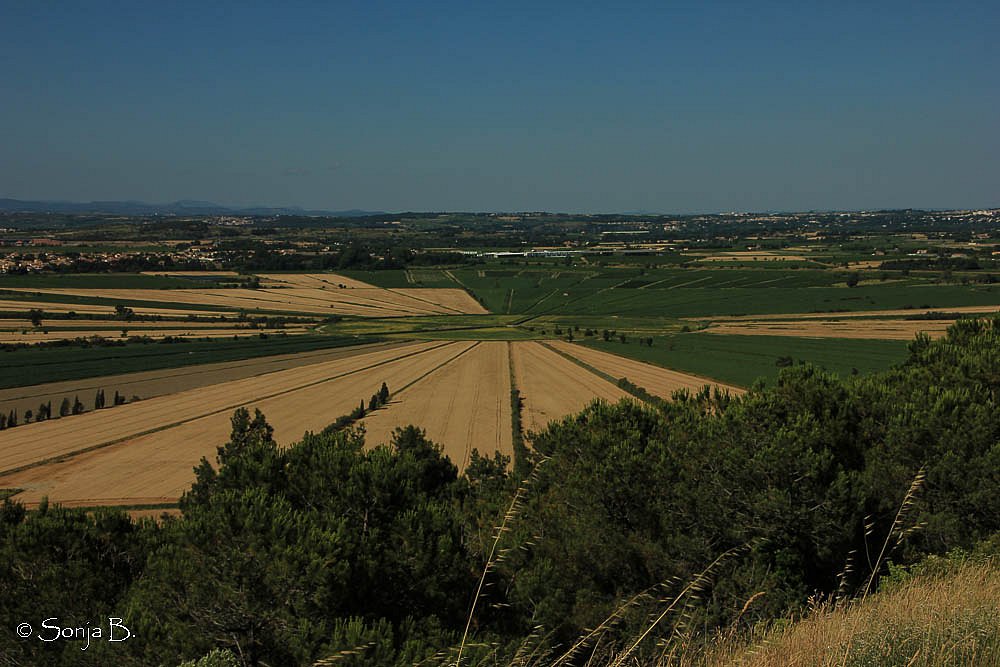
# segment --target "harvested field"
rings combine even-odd
[[[135,395],[147,399],[241,379],[261,376],[268,373],[346,358],[369,352],[402,347],[405,343],[377,343],[368,345],[325,349],[235,361],[121,374],[13,388],[0,390],[0,413],[8,414],[14,409],[22,416],[27,409],[36,409],[40,403],[51,401],[56,409],[64,397],[78,396],[89,411],[97,391],[102,388],[109,404],[116,390],[128,398]]]
[[[410,386],[393,392],[389,405],[363,420],[367,433],[366,441],[370,445],[389,442],[394,428],[413,424],[425,429],[429,438],[444,447],[444,451],[461,470],[467,465],[472,448],[477,448],[482,455],[491,456],[495,450],[512,457],[509,363],[506,342],[480,342],[459,357]]]
[[[290,287],[268,289],[172,289],[168,290],[148,289],[84,289],[70,290],[59,288],[11,288],[9,290],[35,294],[71,295],[84,295],[133,303],[147,301],[206,306],[254,311],[323,314],[340,314],[379,317],[394,317],[412,315],[471,313],[487,312],[462,290],[436,289],[410,290],[405,293],[380,288]],[[436,304],[436,298],[463,305],[464,310]]]
[[[488,314],[489,312],[466,292],[462,289],[452,288],[397,288],[390,291],[425,302],[436,304],[445,309],[464,314]]]
[[[523,402],[522,415],[522,425],[525,432],[539,432],[550,422],[581,410],[595,398],[615,402],[630,395],[604,379],[535,342],[518,342],[511,345],[516,388],[520,391]]]
[[[126,505],[174,502],[189,487],[194,478],[192,469],[203,456],[214,461],[216,447],[228,440],[231,413],[236,404],[159,431],[133,436],[112,445],[0,477],[0,488],[25,488],[17,498],[31,507],[44,496],[69,506]],[[309,373],[310,382],[299,381],[299,386],[274,396],[272,379],[283,374],[302,372],[311,368],[277,372],[261,378],[272,395],[268,398],[252,398],[239,404],[262,410],[275,430],[275,439],[281,443],[290,443],[300,438],[305,430],[318,431],[341,415],[350,411],[360,399],[376,391],[383,381],[402,387],[439,367],[471,347],[465,343],[452,343],[444,345],[416,344],[393,350],[364,354],[344,361],[316,365],[326,368],[324,377]],[[215,398],[220,388],[241,386],[249,381],[238,381],[116,408],[115,412],[156,404],[160,412],[182,405],[181,397],[201,397],[205,402]],[[90,414],[57,421],[30,425],[3,432],[4,436],[52,424],[79,422]],[[40,429],[35,429],[34,443],[41,437]]]
[[[705,384],[736,394],[744,394],[744,389],[720,383],[693,375],[675,371],[564,341],[550,341],[548,345],[579,360],[600,371],[619,379],[624,378],[655,395],[669,399],[673,392],[679,389],[686,389],[697,393]]]
[[[329,273],[295,274],[284,274],[263,273],[255,275],[261,278],[266,286],[277,285],[306,288],[337,288],[341,285],[349,289],[379,289],[374,285],[341,275]]]
[[[917,333],[922,332],[934,338],[943,337],[948,327],[953,324],[955,320],[856,320],[852,321],[763,322],[729,322],[716,324],[706,329],[705,333],[748,335],[790,336],[812,338],[841,338],[897,340],[911,340]]]
[[[810,319],[828,319],[892,317],[904,317],[944,312],[951,313],[986,314],[1000,313],[1000,305],[987,305],[983,306],[961,306],[909,309],[875,310],[844,312],[792,313],[724,316],[698,317],[688,317],[680,319],[696,321],[710,320],[719,322],[726,321],[787,320]]]
[[[104,410],[61,419],[23,425],[0,432],[0,472],[124,439],[143,433],[155,431],[217,413],[229,413],[237,407],[271,396],[285,395],[367,367],[382,364],[407,354],[428,350],[441,344],[419,343],[397,348],[367,352],[341,359],[271,373],[265,376],[247,378],[191,390]]]
[[[704,255],[693,253],[685,253],[685,256],[693,257],[703,262],[746,261],[806,261],[810,259],[803,255],[791,255],[765,251],[733,251],[731,252],[721,252],[710,255]]]

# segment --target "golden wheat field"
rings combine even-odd
[[[147,399],[284,370],[340,359],[366,352],[399,347],[408,343],[401,342],[381,343],[325,349],[232,361],[111,375],[25,386],[0,390],[0,414],[9,414],[12,409],[23,415],[28,408],[33,410],[42,403],[51,401],[56,408],[64,398],[79,397],[87,409],[91,409],[97,390],[103,390],[109,402],[117,390],[128,399],[134,396]]]
[[[525,432],[537,432],[543,429],[548,423],[580,410],[595,398],[614,402],[630,396],[620,388],[538,343],[537,342],[514,343],[512,352],[515,381],[523,402],[522,421]]]
[[[462,469],[467,464],[473,446],[486,456],[496,450],[508,456],[512,456],[512,440],[508,344],[504,342],[481,342],[475,344],[459,357],[435,372],[394,394],[389,405],[365,418],[366,440],[369,444],[389,442],[393,429],[414,423],[425,429],[429,438],[443,446],[445,453]]]
[[[814,321],[792,322],[726,322],[715,324],[707,329],[705,333],[747,335],[790,336],[796,337],[901,340],[910,340],[918,333],[924,333],[934,338],[943,337],[948,327],[953,324],[955,320],[885,320]]]
[[[65,458],[0,477],[0,488],[24,488],[18,498],[30,506],[46,497],[64,504],[83,506],[151,503],[176,500],[194,479],[192,469],[203,456],[214,461],[215,449],[229,438],[231,412],[241,406],[263,410],[280,443],[290,444],[308,430],[318,431],[376,391],[383,381],[408,384],[463,352],[471,343],[419,344],[359,355],[351,358],[217,385],[67,418],[26,425],[0,433],[4,455],[0,460],[4,469],[61,456]],[[39,441],[49,446],[37,448]]]
[[[551,341],[546,344],[559,351],[572,356],[602,372],[617,378],[626,378],[633,383],[662,398],[669,398],[676,390],[683,389],[696,392],[706,385],[736,394],[745,392],[741,388],[685,373],[674,371],[657,366],[621,357],[617,355],[562,341]]]
[[[489,457],[495,450],[511,456],[513,439],[511,389],[517,388],[522,398],[521,421],[525,433],[542,430],[548,423],[580,410],[595,399],[617,401],[631,396],[600,375],[560,354],[568,354],[615,378],[625,377],[655,393],[667,397],[676,388],[700,389],[706,380],[566,343],[552,343],[560,352],[535,342],[440,341],[382,344],[189,368],[173,369],[0,392],[0,399],[38,402],[46,397],[80,393],[90,402],[97,386],[148,392],[149,398],[116,407],[27,424],[0,432],[0,488],[24,489],[17,498],[32,507],[44,497],[70,506],[127,505],[175,502],[193,480],[193,468],[203,456],[213,461],[216,448],[228,439],[232,412],[239,407],[260,408],[274,428],[277,442],[290,445],[309,430],[318,431],[370,398],[386,382],[391,392],[390,401],[361,420],[369,447],[389,442],[395,428],[413,424],[425,429],[458,467],[467,466],[473,447]]]
[[[395,317],[419,315],[464,314],[485,314],[487,310],[463,290],[417,288],[395,289],[380,288],[338,274],[261,274],[261,287],[256,289],[242,288],[210,288],[180,289],[30,288],[10,287],[10,291],[54,297],[83,296],[131,304],[137,312],[186,312],[176,307],[185,305],[278,313]],[[2,305],[6,308],[24,310],[35,307],[52,312],[113,312],[113,307],[74,306],[68,303],[15,301],[11,300]],[[172,304],[166,309],[144,304],[150,302]]]

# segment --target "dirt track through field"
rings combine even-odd
[[[513,364],[516,384],[523,400],[522,417],[522,428],[526,433],[541,431],[550,422],[581,410],[595,398],[615,402],[630,395],[604,379],[535,342],[517,342],[512,345]]]
[[[430,439],[443,446],[445,454],[462,470],[467,466],[472,448],[477,448],[482,456],[491,456],[495,450],[511,457],[512,451],[509,368],[506,342],[481,342],[462,355],[392,397],[388,406],[377,411],[363,421],[367,431],[366,442],[370,445],[389,442],[394,428],[413,424],[425,429]]]
[[[216,448],[229,438],[231,410],[227,409],[163,430],[134,437],[110,446],[76,455],[63,461],[46,464],[0,477],[0,488],[22,488],[26,490],[16,497],[30,506],[38,503],[43,496],[70,506],[140,504],[174,502],[194,480],[192,469],[203,456],[214,462]],[[259,408],[275,429],[275,439],[282,444],[288,444],[300,438],[305,430],[319,431],[337,417],[350,411],[361,400],[377,390],[383,381],[391,385],[406,385],[472,347],[473,343],[449,343],[444,345],[414,344],[406,349],[421,348],[421,353],[384,360],[380,364],[270,398],[247,400],[248,407]],[[68,423],[80,417],[63,420]],[[195,391],[205,393],[210,388]]]
[[[560,351],[570,355],[606,374],[619,379],[624,378],[653,394],[668,399],[675,390],[686,389],[696,393],[706,384],[736,394],[745,393],[742,388],[724,384],[697,376],[626,358],[610,353],[563,341],[551,341],[547,344]]]
[[[116,390],[128,398],[138,395],[142,400],[241,379],[260,376],[268,373],[351,357],[364,353],[402,347],[408,343],[394,342],[334,348],[233,361],[105,376],[27,386],[0,390],[0,413],[7,414],[13,409],[21,415],[28,409],[35,410],[41,402],[51,401],[56,410],[64,397],[78,396],[88,410],[92,408],[95,394],[100,389],[104,389],[106,400],[110,403]]]

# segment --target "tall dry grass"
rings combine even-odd
[[[828,604],[819,606],[804,618],[740,640],[724,637],[674,661],[662,662],[657,666],[710,667],[733,664],[748,667],[837,667],[863,665],[867,667],[1000,666],[1000,563],[988,562],[962,564],[950,572],[915,576],[885,591],[841,605]]]

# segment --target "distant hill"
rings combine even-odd
[[[236,208],[203,201],[182,200],[169,203],[155,204],[136,201],[97,201],[85,202],[20,200],[0,197],[0,212],[17,212],[126,215],[231,215],[267,216],[282,215],[353,217],[384,214],[382,211],[369,211],[354,209],[337,211],[319,210],[309,210],[298,207],[258,207]]]

